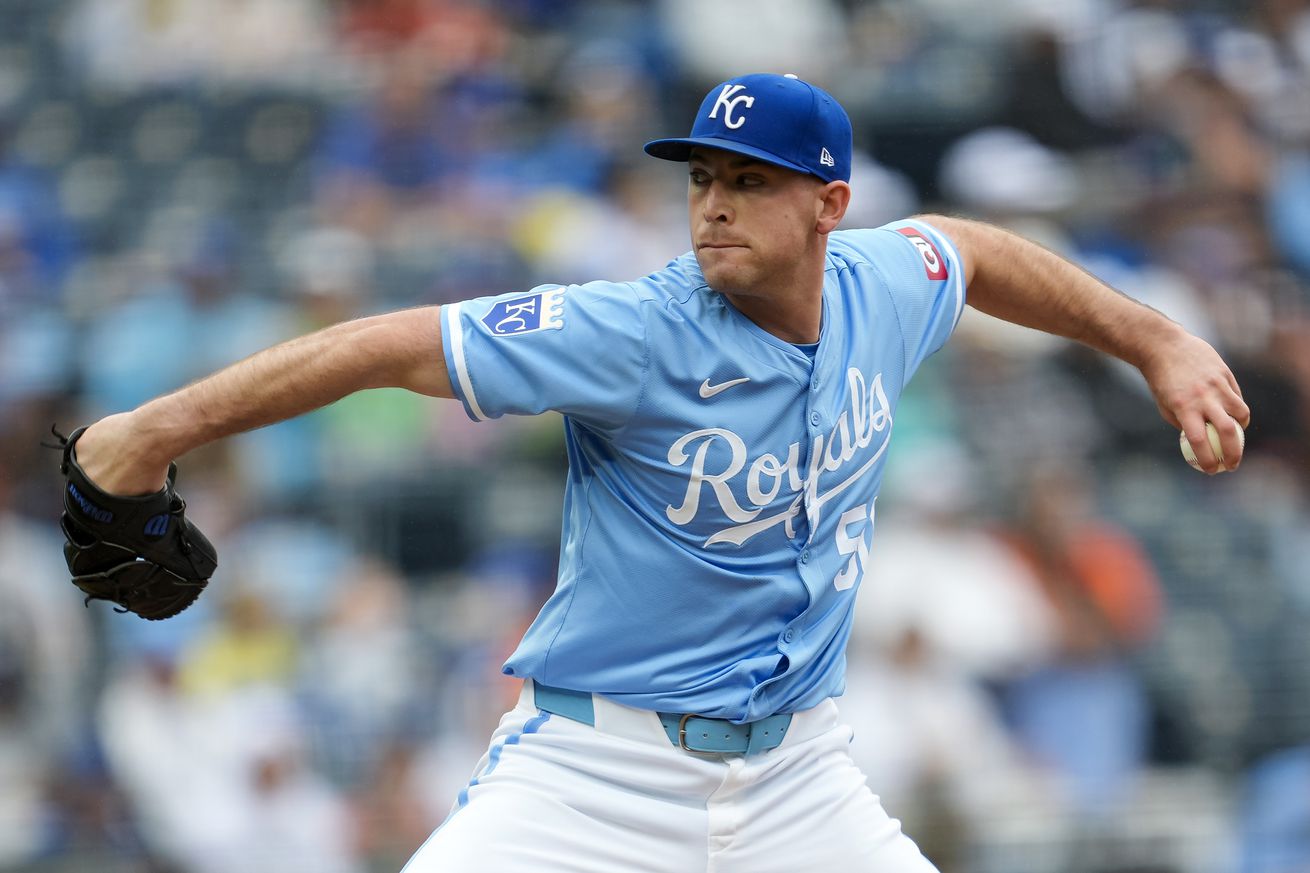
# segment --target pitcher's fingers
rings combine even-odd
[[[1199,410],[1191,410],[1179,416],[1182,429],[1191,447],[1198,464],[1204,472],[1211,475],[1221,472],[1220,460],[1216,455],[1210,443],[1206,427],[1206,418]]]
[[[1231,370],[1225,370],[1226,381],[1238,398],[1242,398],[1242,392],[1240,386]]]
[[[1225,410],[1244,430],[1250,428],[1251,412],[1249,407],[1240,395],[1235,398],[1230,398],[1225,404]]]
[[[1221,463],[1230,471],[1237,469],[1241,462],[1244,451],[1244,438],[1243,429],[1236,418],[1229,414],[1218,415],[1211,422],[1219,436],[1222,453]]]
[[[1182,423],[1172,410],[1157,398],[1157,408],[1162,418],[1176,429],[1180,431],[1184,430]]]

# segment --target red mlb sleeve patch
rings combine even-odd
[[[931,280],[944,280],[948,278],[948,272],[945,260],[941,256],[934,244],[919,231],[911,227],[896,228],[899,233],[903,235],[916,247],[925,265],[927,277]]]

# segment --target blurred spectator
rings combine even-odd
[[[70,15],[66,29],[68,56],[97,83],[120,89],[206,81],[233,83],[284,83],[317,88],[320,74],[329,70],[327,24],[322,5],[309,0],[157,0],[148,4],[129,0],[80,0]]]
[[[999,538],[980,524],[979,514],[986,504],[972,461],[960,445],[940,439],[909,445],[889,466],[867,577],[856,600],[856,634],[886,651],[898,650],[909,633],[918,638],[915,647],[949,670],[976,680],[1006,678],[1047,660],[1055,645],[1057,631],[1048,603],[1034,587],[1030,568]]]
[[[522,90],[495,67],[452,72],[435,69],[422,48],[411,47],[383,61],[381,86],[352,105],[341,108],[329,123],[316,157],[315,210],[320,227],[351,232],[372,247],[364,256],[386,255],[391,267],[392,303],[441,302],[502,289],[496,278],[503,273],[517,279],[513,257],[504,238],[519,190],[516,141],[510,120],[524,108]]]
[[[968,846],[987,830],[989,819],[1001,809],[1045,809],[1056,821],[1067,812],[1056,791],[1044,784],[1041,773],[1027,765],[1007,732],[991,698],[955,664],[931,647],[912,623],[906,623],[897,639],[886,639],[879,648],[857,647],[848,669],[845,697],[841,700],[842,716],[852,728],[851,755],[867,778],[869,786],[899,818],[920,847],[943,873],[967,869]]]
[[[1303,487],[1310,487],[1310,306],[1301,298],[1291,307],[1280,307],[1267,355],[1262,357],[1265,373],[1272,376],[1265,384],[1266,396],[1271,403],[1272,430],[1278,439],[1269,441],[1301,476]]]
[[[1052,363],[1052,356],[1064,343],[1041,333],[1007,325],[978,311],[965,310],[949,350],[955,359],[948,373],[951,394],[969,427],[961,429],[961,437],[977,457],[993,488],[1007,489],[1038,460],[1083,459],[1090,457],[1105,437],[1109,425],[1096,417],[1090,399],[1075,376]]]
[[[412,624],[411,607],[405,581],[393,568],[377,560],[363,560],[349,566],[303,654],[296,681],[334,771],[344,782],[360,784],[380,766],[397,766],[400,762],[383,760],[389,750],[399,753],[393,742],[410,734],[409,720],[415,709],[414,693],[426,685],[419,642]]]
[[[348,0],[340,5],[337,27],[345,45],[358,51],[381,54],[403,47],[430,26],[434,26],[443,10],[442,5],[425,0]]]
[[[232,223],[223,219],[188,212],[177,215],[154,243],[163,259],[165,274],[145,282],[128,299],[106,302],[90,325],[80,346],[86,397],[95,415],[126,410],[286,337],[292,329],[284,309],[241,288],[238,266],[241,242]]]
[[[426,57],[435,71],[456,72],[491,64],[502,59],[507,36],[494,9],[469,0],[345,0],[339,7],[336,23],[342,46],[351,52],[364,58],[384,59],[390,55],[410,49]]]
[[[447,579],[443,590],[428,590],[414,603],[424,631],[431,636],[436,655],[442,659],[442,681],[437,691],[438,730],[420,747],[414,761],[423,808],[439,822],[447,816],[459,793],[468,783],[486,746],[475,738],[490,730],[517,699],[521,683],[501,673],[501,667],[534,617],[554,584],[554,561],[537,548],[500,540],[485,552],[474,556],[459,574]]]
[[[1082,38],[1087,29],[1086,12],[1081,23],[1070,25],[1070,19],[1078,20],[1080,16],[1067,14],[1069,3],[1062,3],[1058,8],[1040,3],[1028,3],[1038,20],[1031,29],[1017,34],[1011,62],[1005,66],[1008,77],[1006,121],[1047,147],[1075,152],[1117,143],[1124,133],[1111,121],[1090,117],[1070,95],[1065,67],[1066,57],[1062,41]]]
[[[348,571],[356,559],[356,550],[349,537],[320,520],[300,515],[281,515],[268,512],[232,530],[225,551],[232,556],[226,571],[240,579],[242,586],[269,605],[274,615],[298,629],[319,623],[349,578]]]
[[[266,687],[235,696],[230,703],[237,716],[228,728],[240,732],[236,746],[244,746],[244,759],[234,770],[240,782],[236,787],[244,797],[239,810],[244,814],[238,828],[216,856],[194,866],[201,873],[240,870],[256,873],[281,873],[286,870],[313,873],[364,873],[360,862],[357,831],[348,803],[338,790],[307,766],[304,727],[291,699]]]
[[[20,312],[19,305],[57,302],[61,290],[61,284],[77,257],[74,229],[62,213],[54,185],[45,173],[21,161],[11,152],[10,141],[16,119],[0,105],[0,317]]]
[[[599,193],[617,162],[631,159],[630,144],[654,136],[652,121],[655,98],[646,75],[635,58],[633,47],[612,39],[601,39],[579,46],[555,72],[556,82],[554,119],[546,135],[530,138],[517,147],[488,141],[482,151],[489,152],[490,160],[478,161],[482,175],[509,180],[525,194],[542,189],[562,188],[590,194]]]
[[[1304,150],[1294,151],[1280,157],[1274,164],[1269,176],[1266,218],[1273,240],[1288,263],[1296,269],[1306,281],[1310,281],[1310,141]]]
[[[983,680],[1001,680],[1022,673],[1047,659],[1054,641],[1053,616],[1030,580],[1030,570],[997,538],[978,526],[977,514],[984,501],[969,458],[954,443],[939,440],[913,444],[889,466],[868,570],[856,601],[856,622],[848,654],[847,691],[841,702],[843,716],[855,731],[850,751],[874,790],[906,823],[907,830],[942,870],[962,869],[964,848],[999,805],[1052,802],[1008,736],[998,710],[984,691]]]
[[[602,196],[589,196],[552,189],[526,201],[516,227],[516,242],[533,269],[535,280],[562,284],[582,282],[601,276],[621,280],[637,278],[655,271],[689,247],[689,238],[675,217],[684,208],[681,202],[670,202],[667,179],[648,165],[619,165],[610,174]],[[595,243],[601,238],[608,240],[603,246]]]
[[[987,216],[1006,216],[1056,213],[1072,205],[1079,195],[1079,181],[1071,161],[1063,155],[1042,145],[1028,135],[1016,130],[996,127],[975,131],[955,143],[942,158],[941,187],[944,194],[975,213]]]
[[[228,799],[218,790],[223,769],[230,763],[230,755],[222,753],[225,746],[209,750],[197,741],[197,732],[205,727],[188,708],[176,685],[176,642],[156,637],[131,660],[118,659],[100,695],[97,728],[114,780],[122,787],[138,819],[143,839],[151,854],[180,863],[189,862],[195,844],[214,839],[207,832],[227,825],[216,813]]]
[[[1068,41],[1068,54],[1062,65],[1068,75],[1068,93],[1087,115],[1099,120],[1111,121],[1132,116],[1139,96],[1150,91],[1190,62],[1191,48],[1185,17],[1169,9],[1168,4],[1134,3],[1110,9],[1094,27]]]
[[[359,787],[353,798],[361,854],[369,861],[370,869],[399,870],[444,818],[453,793],[436,809],[427,800],[432,789],[424,784],[424,774],[417,765],[416,747],[402,740],[387,742],[377,749],[378,762],[356,783]],[[464,765],[471,772],[478,753],[470,749],[470,756]]]
[[[339,112],[329,123],[318,153],[320,211],[336,222],[376,239],[385,227],[392,210],[436,194],[437,187],[452,165],[443,136],[453,119],[446,117],[437,95],[434,73],[415,52],[397,54],[384,69],[382,85],[364,100]]]
[[[252,685],[290,686],[297,655],[297,642],[291,628],[277,615],[272,604],[253,591],[229,582],[229,587],[217,595],[221,602],[222,611],[216,624],[190,643],[180,654],[177,666],[177,681],[182,693],[195,696],[222,695]]]
[[[42,419],[50,406],[58,404],[75,380],[78,370],[74,346],[76,335],[73,326],[63,314],[53,307],[21,307],[11,314],[5,314],[4,305],[0,302],[0,416],[15,433],[22,433],[22,425],[33,419]]]
[[[280,253],[281,267],[289,285],[288,289],[297,308],[297,330],[312,331],[364,314],[373,293],[374,252],[369,242],[357,233],[339,226],[310,228],[291,238]]]
[[[1126,794],[1146,760],[1150,714],[1144,688],[1129,659],[1132,652],[1150,639],[1161,621],[1161,594],[1152,564],[1131,534],[1098,517],[1089,480],[1075,467],[1034,466],[1018,499],[1018,523],[1008,537],[1017,554],[1027,563],[1056,620],[1056,647],[1050,662],[1005,684],[1004,698],[1017,743],[1062,779],[1075,808],[1092,815],[1108,813]]]
[[[853,153],[851,175],[852,199],[839,229],[878,227],[889,222],[907,217],[920,211],[918,194],[909,178],[902,172],[876,161],[866,152],[858,149]]]
[[[56,815],[47,788],[63,764],[72,757],[82,737],[85,719],[84,702],[91,649],[91,630],[76,590],[69,586],[53,531],[17,514],[10,501],[13,476],[0,453],[0,601],[5,607],[0,613],[0,785],[0,866],[24,864],[51,848],[55,838]]]
[[[27,652],[33,647],[31,639],[19,636],[6,629],[0,636],[0,779],[6,787],[0,798],[0,864],[6,867],[30,861],[46,851],[53,836],[45,789],[54,758],[31,712],[40,674],[27,660]]]
[[[1185,148],[1189,171],[1195,175],[1194,186],[1197,191],[1256,197],[1264,190],[1271,157],[1268,144],[1254,125],[1248,102],[1209,71],[1189,67],[1160,82],[1157,88],[1144,96],[1140,109],[1147,120],[1146,126],[1172,138]]]
[[[661,0],[660,13],[669,43],[678,54],[682,66],[694,80],[714,83],[748,70],[780,73],[793,72],[812,81],[827,81],[836,77],[831,72],[840,69],[844,58],[843,19],[838,5],[830,0],[774,0],[768,3],[755,3],[748,0],[725,0],[708,5],[692,0]]]
[[[250,685],[196,698],[181,692],[174,680],[172,655],[161,651],[119,673],[105,690],[100,727],[115,777],[122,783],[139,818],[146,844],[152,854],[195,873],[224,873],[235,869],[255,871],[296,870],[347,873],[361,869],[355,860],[349,812],[342,798],[303,764],[303,733],[290,698],[272,686]]]
[[[1242,797],[1239,873],[1290,873],[1310,868],[1310,776],[1310,746],[1282,750],[1258,762],[1246,773]]]

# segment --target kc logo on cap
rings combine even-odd
[[[724,123],[728,128],[735,129],[740,128],[745,122],[745,118],[738,118],[734,120],[733,114],[738,104],[744,104],[746,108],[752,107],[755,101],[754,97],[739,92],[744,91],[746,86],[739,84],[725,84],[719,93],[709,117],[715,119],[721,106],[724,110]]]
[[[647,143],[644,150],[655,157],[676,161],[687,161],[693,148],[699,146],[726,150],[817,177],[825,181],[849,181],[852,146],[851,124],[845,111],[831,95],[793,75],[753,74],[730,79],[713,88],[704,98],[689,137],[657,140]]]

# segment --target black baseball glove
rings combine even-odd
[[[218,563],[213,544],[184,516],[185,502],[174,488],[176,465],[170,465],[166,484],[160,492],[139,496],[110,496],[92,483],[75,459],[74,445],[86,428],[79,428],[66,438],[54,430],[62,450],[61,472],[65,477],[61,526],[66,539],[64,553],[73,581],[86,595],[86,603],[94,599],[112,600],[122,612],[132,612],[150,621],[172,617],[190,606],[204,590]]]

